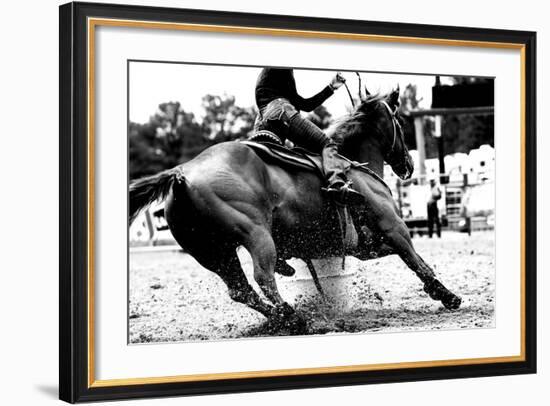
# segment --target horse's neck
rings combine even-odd
[[[362,163],[368,163],[368,168],[375,172],[378,176],[383,177],[384,169],[384,159],[378,142],[367,139],[358,146],[347,149],[344,146],[343,150],[347,158]]]

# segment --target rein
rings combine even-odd
[[[357,169],[366,173],[384,185],[390,193],[391,194],[392,194],[391,189],[381,176],[380,178],[378,174],[368,167],[369,163],[367,162],[362,163],[348,159],[348,158],[342,155],[338,154],[338,157],[349,163],[352,169]]]
[[[355,103],[352,96],[350,91],[348,87],[346,82],[343,83],[346,89],[351,102],[353,108],[355,108]]]

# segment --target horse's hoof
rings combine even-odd
[[[290,277],[295,275],[296,270],[285,262],[283,260],[281,263],[277,263],[277,265],[275,268],[275,272],[283,276]]]
[[[301,335],[306,334],[308,330],[307,321],[301,316],[297,314],[294,314],[285,321],[285,326],[289,329],[290,334],[295,335]]]
[[[286,303],[284,303],[275,307],[269,323],[274,330],[286,330],[291,335],[301,335],[307,333],[308,327],[307,322],[304,317],[297,313],[291,306]]]
[[[273,308],[273,317],[278,319],[285,320],[295,315],[295,310],[287,303],[283,303],[279,305],[278,305]]]
[[[424,290],[433,300],[437,300],[441,301],[445,308],[449,310],[455,310],[459,308],[461,304],[462,299],[451,292],[440,282],[436,279],[432,280],[434,281],[429,282],[424,285]]]
[[[437,279],[425,283],[423,289],[433,300],[443,300],[443,292],[447,290]]]
[[[451,310],[456,310],[460,307],[462,300],[461,298],[453,294],[451,294],[453,295],[442,300],[442,303],[446,309]]]

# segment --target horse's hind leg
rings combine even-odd
[[[259,226],[255,226],[249,233],[244,243],[252,258],[254,270],[254,278],[265,295],[272,303],[279,306],[285,303],[279,293],[274,275],[276,260],[276,250],[275,245],[270,233],[266,228]]]
[[[244,304],[259,312],[268,318],[272,316],[275,311],[273,307],[262,300],[258,294],[249,283],[242,269],[238,257],[235,252],[219,270],[217,273],[227,285],[229,291],[229,295],[233,300]]]
[[[242,268],[234,247],[221,248],[216,255],[212,255],[212,252],[205,252],[204,254],[196,252],[192,254],[198,262],[206,268],[215,273],[224,281],[228,288],[228,292],[231,299],[237,302],[242,303],[259,312],[269,319],[275,312],[274,307],[262,300],[258,294],[249,283]]]
[[[412,243],[407,227],[400,222],[390,229],[383,233],[384,239],[395,251],[402,259],[416,274],[424,284],[424,290],[433,300],[440,300],[445,307],[452,310],[460,308],[461,298],[451,292],[437,279],[433,270],[431,269],[414,249]]]
[[[274,304],[276,309],[275,318],[280,318],[297,332],[301,332],[305,327],[305,322],[299,317],[291,306],[283,300],[278,290],[274,274],[277,257],[275,245],[271,235],[267,228],[262,226],[254,226],[243,243],[252,257],[254,272],[254,278],[257,283],[266,297]]]

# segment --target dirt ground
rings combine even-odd
[[[494,252],[494,232],[474,232],[470,238],[465,234],[446,232],[441,239],[415,238],[414,243],[418,252],[434,269],[440,280],[452,291],[463,298],[462,307],[456,311],[448,311],[438,302],[433,301],[423,292],[421,283],[397,256],[363,262],[347,260],[347,276],[342,278],[347,301],[345,307],[322,303],[319,296],[296,295],[291,302],[308,319],[308,334],[326,334],[474,328],[489,328],[494,326],[495,274]],[[130,253],[129,339],[131,343],[163,342],[207,340],[274,335],[287,335],[289,331],[273,330],[262,315],[230,299],[225,286],[217,276],[201,267],[190,255],[174,251]],[[312,282],[277,276],[282,296],[287,299],[284,293],[298,290]]]

